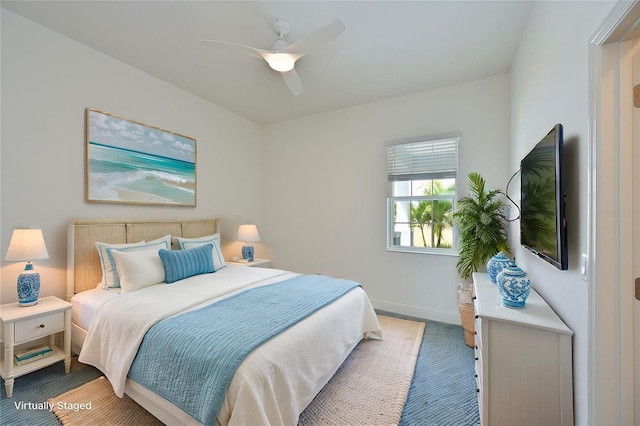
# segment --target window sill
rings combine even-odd
[[[458,257],[459,255],[458,251],[454,249],[425,249],[406,247],[402,247],[392,246],[387,248],[387,252],[399,252],[406,253],[423,254],[430,255],[449,256],[453,256]]]

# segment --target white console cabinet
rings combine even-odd
[[[473,273],[475,295],[476,331],[476,376],[481,424],[486,426],[513,425],[573,425],[572,350],[572,332],[555,313],[536,291],[532,289],[523,309],[513,309],[503,306],[496,284],[490,281],[487,274]]]

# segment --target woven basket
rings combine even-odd
[[[465,344],[471,347],[475,347],[475,314],[472,291],[471,287],[463,288],[461,283],[459,285],[458,293],[459,309],[462,326],[464,330],[464,338]]]

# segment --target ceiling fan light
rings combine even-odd
[[[271,55],[267,61],[270,67],[275,70],[281,72],[286,72],[292,70],[294,67],[295,61],[296,60],[289,55],[285,53],[278,53]]]

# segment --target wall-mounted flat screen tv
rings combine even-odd
[[[565,202],[566,196],[563,184],[563,128],[561,124],[556,124],[546,136],[542,138],[528,154],[521,160],[521,201],[520,236],[521,244],[532,253],[559,269],[564,270],[568,269],[567,226],[565,215]]]

